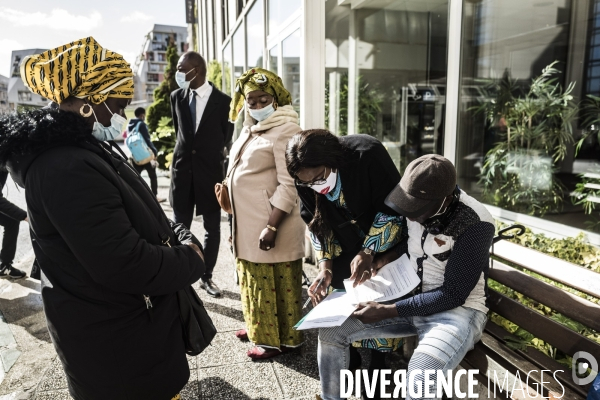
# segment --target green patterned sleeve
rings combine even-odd
[[[335,238],[332,232],[325,238],[325,243],[321,243],[321,242],[311,231],[310,233],[311,241],[316,253],[317,265],[322,261],[328,260],[332,260],[337,257],[341,254],[341,247],[339,243]]]
[[[367,236],[364,241],[363,246],[365,248],[369,248],[377,253],[381,253],[386,251],[393,247],[401,240],[404,226],[404,218],[401,216],[390,216],[380,212],[376,216]]]

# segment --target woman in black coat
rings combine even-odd
[[[204,268],[201,250],[194,244],[179,244],[171,225],[150,189],[135,171],[103,141],[120,133],[118,125],[133,92],[127,87],[131,71],[119,55],[105,50],[88,38],[50,51],[56,63],[69,59],[71,68],[84,68],[77,64],[76,52],[91,52],[87,67],[94,61],[107,73],[91,82],[79,79],[68,85],[48,84],[44,79],[56,79],[56,75],[33,73],[37,80],[28,79],[28,58],[23,61],[22,76],[28,87],[59,103],[59,110],[44,109],[0,118],[0,165],[6,165],[14,181],[25,189],[35,254],[42,270],[42,295],[49,331],[66,374],[71,395],[78,400],[114,400],[137,399],[168,400],[176,397],[189,378],[176,292],[198,280]],[[44,63],[42,56],[32,68]],[[71,49],[71,53],[60,53],[65,48]]]

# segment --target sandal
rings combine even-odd
[[[242,329],[235,332],[235,336],[239,339],[243,341],[247,341],[249,340],[247,332],[245,329]]]
[[[284,347],[282,347],[282,350],[270,348],[266,348],[258,346],[254,346],[252,349],[247,352],[247,356],[254,360],[261,359],[266,359],[274,357],[289,351]]]

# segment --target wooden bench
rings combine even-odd
[[[600,305],[594,303],[519,270],[514,265],[594,297],[600,298],[600,274],[590,270],[507,241],[499,241],[493,245],[488,277],[555,311],[596,331],[600,331]],[[531,346],[524,350],[513,350],[506,342],[517,338],[491,320],[487,324],[481,340],[466,356],[461,364],[466,369],[473,368],[479,370],[485,384],[494,382],[494,372],[500,379],[496,383],[502,384],[503,376],[508,373],[511,391],[517,372],[524,386],[529,372],[529,385],[534,397],[537,388],[540,396],[570,399],[585,399],[591,385],[580,386],[573,383],[571,369]],[[600,363],[600,344],[490,288],[488,304],[489,309],[571,357],[578,351],[586,351]],[[513,392],[513,398],[527,398],[521,390]],[[542,391],[540,370],[549,370],[553,373],[545,373],[543,377],[544,383]],[[565,371],[554,374],[558,370]]]
[[[585,399],[591,385],[579,386],[573,382],[571,369],[531,346],[524,350],[515,350],[506,344],[512,340],[516,342],[518,338],[489,319],[481,339],[459,364],[465,369],[478,369],[477,381],[489,390],[490,398],[532,399],[538,394],[538,398]],[[488,278],[493,280],[590,328],[600,332],[600,305],[594,303],[558,287],[545,282],[517,269],[513,265],[537,274],[594,297],[600,298],[600,274],[590,270],[507,241],[498,241],[492,248]],[[571,357],[579,350],[589,353],[600,363],[600,344],[488,287],[490,313],[494,312]],[[416,346],[416,337],[406,339],[403,351],[406,360],[410,357]],[[511,394],[517,375],[528,394],[518,390]],[[541,376],[540,370],[552,370]],[[525,384],[529,375],[529,387]],[[516,389],[522,389],[517,381]]]

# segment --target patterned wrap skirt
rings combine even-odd
[[[272,264],[260,263],[254,263],[237,258],[237,270],[239,276],[244,317],[249,340],[256,345],[263,347],[281,349],[281,346],[292,347],[297,347],[303,344],[303,336],[301,331],[297,331],[292,328],[302,317],[301,303],[302,285],[302,260]]]

